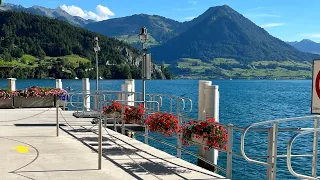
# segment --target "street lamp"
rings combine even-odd
[[[98,67],[98,53],[100,50],[98,37],[95,37],[94,40],[95,44],[94,49],[95,54],[96,52],[96,91],[98,94],[98,80],[99,76]]]
[[[147,41],[148,40],[148,36],[146,27],[142,27],[139,35],[139,38],[141,42],[142,46],[142,91],[143,105],[145,109],[146,107],[145,90],[145,81],[146,77],[145,66],[147,48],[144,47],[144,45]]]
[[[94,49],[95,54],[96,52],[96,87],[95,104],[94,102],[96,111],[97,112],[99,111],[98,98],[98,80],[99,76],[98,67],[98,53],[100,50],[100,48],[98,42],[98,37],[95,37],[94,40],[95,44]],[[98,137],[98,169],[101,170],[102,166],[102,119],[100,118],[99,120]],[[100,115],[98,116],[101,117]]]

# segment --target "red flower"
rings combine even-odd
[[[127,123],[133,123],[140,124],[143,118],[144,111],[143,106],[144,105],[139,104],[138,107],[130,106],[132,107],[126,107],[124,115],[124,121]]]
[[[152,115],[147,119],[146,124],[151,132],[158,132],[163,134],[166,136],[172,136],[173,133],[177,133],[179,131],[178,122],[177,118],[174,116],[170,114],[166,113],[156,113]]]
[[[180,131],[182,134],[182,141],[184,145],[189,145],[192,141],[192,136],[195,135],[197,139],[198,138],[202,138],[205,140],[204,142],[206,146],[205,149],[208,150],[212,148],[217,149],[227,149],[227,138],[228,136],[226,132],[227,132],[223,127],[218,125],[214,118],[210,118],[205,121],[193,121],[189,122],[186,126],[180,129]]]

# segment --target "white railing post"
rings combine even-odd
[[[98,169],[101,170],[102,168],[102,122],[103,124],[101,114],[102,113],[97,113],[100,115],[98,116],[99,122],[98,137]],[[102,108],[103,107],[97,105],[97,111],[101,111],[100,112],[102,111]],[[98,107],[102,107],[100,108]]]
[[[232,166],[233,150],[233,125],[231,124],[229,125],[228,126],[228,141],[227,158],[227,173],[226,171],[227,177],[228,179],[232,179]]]
[[[144,140],[145,144],[148,144],[148,135],[149,129],[148,131],[148,127],[145,123],[144,128],[145,126],[145,133]],[[145,120],[148,116],[148,112],[145,112],[144,114],[144,118]]]
[[[277,147],[278,129],[278,122],[274,122],[274,123],[273,127],[269,129],[268,134],[268,157],[267,164],[268,162],[267,173],[267,180],[276,180],[276,173],[277,155]]]
[[[16,78],[8,78],[8,90],[11,91],[16,91]]]
[[[127,105],[123,104],[122,105],[122,110],[121,108],[122,112],[120,118],[121,116],[121,132],[124,136],[125,134],[125,124],[124,120],[125,106]]]
[[[312,176],[316,178],[317,176],[317,163],[318,157],[317,159],[318,153],[318,135],[319,135],[318,131],[315,131],[314,134],[313,145],[313,149],[312,166]],[[317,116],[314,120],[314,127],[315,129],[319,128],[319,120]]]
[[[56,105],[56,135],[58,138],[59,134],[59,100],[58,98]]]
[[[89,78],[84,78],[82,79],[82,83],[83,99],[83,111],[90,111],[90,83]]]
[[[183,135],[179,132],[178,131],[177,146],[177,157],[180,158],[181,158],[181,152],[182,142],[181,138],[182,139],[181,135]],[[180,100],[178,97],[177,102],[177,113],[178,127],[181,127],[182,123],[182,117],[180,117]]]

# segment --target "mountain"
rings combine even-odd
[[[4,4],[0,6],[0,11],[5,11],[9,10],[13,11],[24,12],[37,15],[40,15],[65,21],[73,25],[82,27],[89,23],[96,22],[92,20],[86,20],[82,18],[77,16],[73,16],[69,14],[63,10],[59,7],[55,9],[51,9],[39,6],[33,6],[29,8],[26,8],[20,5],[16,5],[8,3],[4,3]]]
[[[8,76],[14,76],[17,78],[41,78],[48,77],[63,78],[86,77],[95,78],[95,54],[93,51],[93,41],[94,37],[98,36],[101,49],[99,53],[99,69],[100,73],[103,78],[115,79],[140,78],[141,76],[140,64],[142,59],[137,50],[130,46],[118,40],[94,33],[82,28],[73,26],[66,22],[37,15],[22,12],[6,11],[0,11],[0,35],[1,39],[0,43],[0,78],[4,78]],[[8,69],[3,70],[4,67],[18,68],[13,71]]]
[[[290,60],[303,62],[304,61],[308,61],[317,56],[312,54],[300,52],[293,47],[278,39],[272,36],[266,31],[249,20],[228,6],[224,5],[210,8],[202,15],[187,24],[193,24],[187,31],[182,33],[178,36],[168,41],[162,45],[152,48],[153,58],[158,62],[164,61],[168,63],[174,62],[180,58],[194,58],[206,61],[214,60],[216,58],[230,58],[235,59],[243,63],[249,63],[255,61],[267,60],[272,61],[281,61]]]
[[[137,43],[139,40],[138,35],[142,26],[146,26],[150,36],[149,44],[156,45],[161,44],[175,37],[180,33],[175,30],[180,27],[182,23],[171,19],[156,15],[137,14],[135,15],[119,18],[114,18],[98,22],[87,24],[85,27],[86,29],[123,40],[130,43]]]
[[[307,52],[316,54],[320,54],[320,43],[317,43],[311,40],[307,39],[303,39],[302,41],[298,42],[299,41],[291,42],[286,42],[289,44],[293,46],[299,50],[303,52]]]

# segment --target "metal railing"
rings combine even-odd
[[[283,119],[266,121],[257,123],[253,123],[243,130],[241,137],[241,153],[244,159],[249,162],[267,166],[267,180],[275,180],[276,176],[277,158],[287,158],[287,163],[289,172],[294,176],[299,178],[312,179],[316,179],[317,164],[318,138],[318,123],[320,116],[316,115],[317,116],[309,116]],[[245,152],[245,136],[248,131],[253,127],[265,125],[270,125],[270,124],[274,127],[268,128],[268,151],[267,162],[255,160],[247,156]],[[288,144],[288,150],[287,155],[277,155],[278,132],[280,131],[278,124],[293,121],[304,121],[314,119],[314,128],[299,128],[295,130],[291,130],[287,129],[287,130],[283,132],[293,132],[300,131],[298,134],[292,137]],[[313,155],[292,155],[291,152],[292,143],[298,136],[311,133],[314,132],[313,149]],[[312,164],[312,177],[299,174],[295,173],[292,168],[291,163],[291,157],[306,157],[308,156],[313,157]],[[262,158],[264,157],[258,156],[254,158]]]
[[[251,163],[267,166],[267,170],[266,174],[268,180],[275,180],[276,176],[277,158],[287,158],[288,170],[294,177],[309,179],[316,179],[317,164],[318,136],[318,123],[320,116],[308,116],[304,117],[291,118],[274,120],[250,124],[247,128],[238,127],[231,124],[218,124],[227,129],[228,135],[227,150],[219,149],[219,151],[226,154],[227,159],[226,168],[220,167],[209,160],[182,147],[181,135],[179,133],[173,137],[177,139],[176,144],[172,144],[163,140],[150,136],[148,129],[144,124],[139,124],[145,127],[144,133],[135,132],[135,133],[144,137],[144,143],[148,145],[148,139],[156,141],[165,145],[177,149],[176,156],[181,159],[181,153],[183,152],[199,159],[216,168],[216,171],[223,171],[228,179],[232,179],[232,170],[233,156],[242,158]],[[146,114],[162,111],[163,107],[168,108],[170,113],[176,115],[178,120],[179,126],[188,121],[200,121],[200,120],[188,117],[187,114],[192,111],[192,100],[188,98],[184,98],[176,96],[163,95],[159,94],[148,94],[146,112]],[[65,105],[69,104],[77,111],[82,108],[77,106],[84,106],[82,101],[80,100],[87,96],[92,97],[99,97],[97,102],[98,111],[102,112],[102,107],[115,100],[123,104],[132,103],[142,103],[140,93],[133,92],[113,91],[99,91],[99,93],[93,91],[88,94],[88,92],[74,92],[70,93],[70,100],[65,102]],[[268,154],[264,156],[248,156],[245,151],[245,137],[248,132],[253,132],[268,133]],[[297,137],[308,133],[314,133],[313,150],[313,154],[292,155],[291,150],[292,144]],[[291,157],[313,157],[312,172],[312,177],[299,174],[294,172],[291,165]],[[288,144],[288,150],[287,154],[278,155],[277,151],[278,135],[279,132],[298,132],[298,134],[292,137]],[[314,128],[279,128],[279,123],[282,123],[292,121],[299,121],[309,120],[314,118]],[[234,131],[242,132],[240,143],[240,154],[233,152],[233,143]],[[136,99],[132,101],[124,100],[117,100],[121,94],[132,94],[136,95]],[[102,119],[108,120],[111,118],[106,118],[102,113],[100,114],[99,129],[99,144],[101,139],[101,133]],[[121,127],[121,133],[124,134],[126,129],[132,131],[132,129],[124,127],[124,122],[120,117]],[[270,125],[271,123],[272,127],[264,128],[256,128],[257,126]],[[169,104],[165,107],[164,102],[164,98],[168,98]],[[254,159],[267,159],[266,162],[257,160]],[[114,128],[116,131],[116,120],[114,120]],[[99,157],[99,163],[101,163],[101,159]],[[197,145],[201,144],[193,143]],[[75,97],[76,100],[72,99]]]

